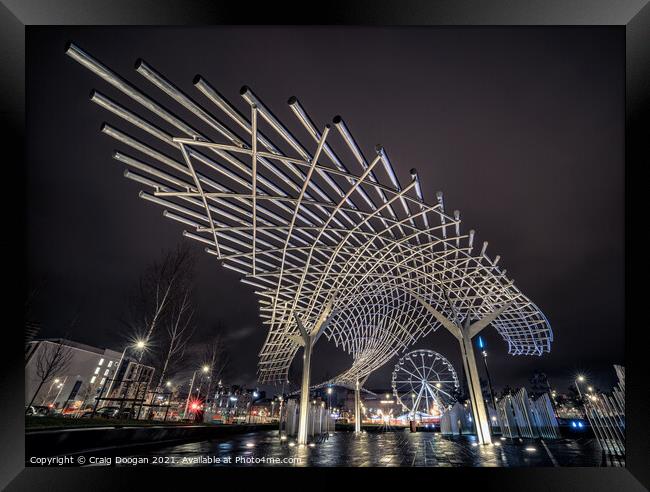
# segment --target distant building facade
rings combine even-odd
[[[102,406],[120,406],[128,408],[133,408],[139,400],[146,400],[151,397],[150,391],[155,370],[153,367],[139,363],[135,360],[125,357],[120,366],[115,374],[113,385],[108,385],[105,391],[99,390],[102,395]]]
[[[215,391],[214,399],[210,399],[209,410],[221,420],[226,421],[248,419],[253,415],[254,411],[256,416],[261,412],[270,415],[276,408],[270,409],[271,406],[276,407],[270,400],[267,401],[265,391],[261,391],[256,388],[247,388],[237,385],[228,386],[224,385],[219,382]]]
[[[110,387],[112,380],[136,377],[136,373],[145,374],[150,382],[153,372],[153,368],[139,364],[128,357],[122,358],[122,353],[109,349],[96,347],[65,339],[45,339],[28,342],[26,349],[25,386],[25,405],[29,404],[37,391],[33,404],[47,406],[64,411],[82,410],[86,407],[94,405],[96,397]],[[69,361],[62,370],[55,374],[41,386],[41,377],[38,373],[39,359],[42,365],[47,355],[55,350],[60,343],[68,355]],[[122,389],[119,380],[112,385]]]

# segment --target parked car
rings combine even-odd
[[[127,419],[132,418],[132,413],[130,409],[123,409],[120,413],[120,407],[115,407],[107,406],[98,409],[95,413],[94,417],[99,418],[104,418],[111,419],[116,418]],[[81,418],[89,418],[93,417],[93,411],[85,411],[81,416]]]
[[[37,406],[31,405],[27,410],[26,415],[33,417],[50,417],[58,415],[53,409],[47,406]]]

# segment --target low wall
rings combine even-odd
[[[110,426],[98,427],[49,430],[27,431],[25,438],[26,457],[35,456],[42,457],[75,454],[97,451],[104,451],[121,449],[134,446],[166,444],[170,443],[199,441],[217,438],[224,436],[264,430],[272,430],[277,429],[277,424],[259,424],[255,425],[189,425],[133,427],[114,427]]]

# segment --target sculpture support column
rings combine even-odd
[[[476,427],[477,435],[480,444],[491,444],[490,426],[483,400],[472,342],[472,338],[493,321],[512,305],[513,301],[507,302],[489,314],[485,315],[480,319],[472,323],[469,313],[462,325],[452,305],[452,309],[456,322],[449,319],[442,313],[434,308],[423,298],[414,291],[409,290],[410,294],[420,302],[452,335],[456,337],[460,344],[465,373],[470,395],[474,425]]]
[[[303,361],[303,368],[301,389],[300,406],[298,437],[298,444],[307,444],[308,440],[308,421],[310,397],[310,363],[312,348],[312,343],[307,343],[302,347],[304,348]]]
[[[479,443],[482,444],[491,444],[491,439],[489,422],[484,403],[482,393],[472,342],[467,330],[463,330],[463,336],[460,342],[461,350],[470,397],[473,418]]]
[[[303,369],[301,391],[298,434],[298,445],[306,445],[308,441],[308,422],[310,399],[310,364],[313,347],[327,326],[331,318],[333,300],[327,306],[323,314],[316,323],[313,330],[310,334],[305,328],[299,317],[295,315],[296,322],[300,335],[291,336],[292,340],[303,347]]]
[[[358,380],[356,380],[355,389],[355,433],[361,432],[361,405],[360,388],[360,384]]]

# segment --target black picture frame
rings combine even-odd
[[[4,245],[10,247],[3,257],[15,265],[15,279],[4,284],[12,286],[7,305],[17,318],[5,326],[5,334],[12,334],[11,343],[2,343],[5,370],[1,372],[3,396],[1,400],[3,457],[0,461],[0,486],[9,490],[68,490],[81,487],[103,490],[143,486],[168,489],[175,480],[187,487],[242,487],[251,477],[287,487],[297,487],[301,481],[311,487],[314,481],[325,479],[337,488],[358,486],[358,481],[350,482],[354,473],[362,480],[414,480],[422,486],[440,486],[446,480],[451,487],[509,490],[643,490],[650,485],[648,416],[650,412],[646,379],[644,325],[638,323],[642,292],[633,288],[633,278],[644,276],[644,271],[633,262],[644,263],[632,239],[640,240],[643,219],[634,202],[643,183],[639,176],[650,161],[649,129],[650,109],[650,8],[646,0],[553,0],[479,0],[407,1],[307,2],[296,4],[268,2],[254,8],[249,3],[169,0],[122,0],[90,2],[86,0],[3,0],[0,10],[0,92],[5,148],[17,152],[11,159],[5,154],[3,173],[5,180]],[[26,209],[27,198],[24,193],[25,63],[25,27],[38,25],[118,25],[303,24],[425,25],[448,26],[466,25],[515,26],[620,26],[626,34],[626,161],[625,167],[626,315],[625,319],[627,446],[626,468],[447,469],[421,470],[415,475],[410,470],[346,470],[347,482],[337,481],[336,470],[310,469],[308,478],[302,470],[207,470],[96,468],[24,468],[23,368],[21,364],[24,270],[24,215],[17,211]]]

